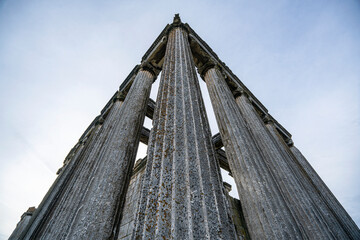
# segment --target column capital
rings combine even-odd
[[[101,116],[100,116],[95,124],[98,125],[102,125],[103,124],[105,119]]]
[[[241,96],[245,96],[246,98],[250,99],[249,95],[244,89],[237,87],[236,89],[232,91],[233,94],[235,99]]]
[[[290,138],[289,138],[285,140],[286,144],[290,147],[294,145],[294,143],[292,139]]]
[[[113,98],[113,102],[120,101],[124,101],[126,96],[126,93],[122,91],[118,91],[114,99]]]
[[[218,69],[222,74],[223,75],[224,75],[223,71],[220,65],[215,62],[215,60],[211,59],[210,59],[204,63],[200,68],[199,66],[197,70],[201,77],[204,79],[205,75],[207,72],[209,70],[213,68]],[[225,76],[224,77],[225,79]]]
[[[262,117],[262,121],[263,120],[265,124],[273,124],[274,122],[273,118],[268,114],[266,114]]]
[[[157,77],[161,70],[161,69],[154,67],[149,61],[145,61],[141,63],[140,70],[144,70],[150,72],[154,77],[154,82]]]

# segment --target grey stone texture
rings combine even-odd
[[[220,131],[222,141],[225,147],[230,168],[238,188],[240,200],[244,207],[244,215],[249,229],[249,233],[252,238],[272,238],[283,239],[294,238],[317,239],[350,239],[357,234],[356,227],[352,229],[355,235],[351,235],[342,222],[324,200],[316,188],[298,165],[294,157],[279,140],[278,135],[274,135],[276,130],[274,125],[269,125],[270,131],[265,125],[244,91],[236,91],[236,101],[226,82],[223,75],[218,66],[214,65],[204,71],[203,75],[207,84]],[[276,223],[278,227],[267,229],[272,223]],[[271,206],[271,210],[267,211],[266,206]],[[259,208],[253,207],[256,202]],[[267,217],[269,222],[264,226]]]
[[[19,238],[30,222],[31,219],[35,210],[35,207],[30,207],[21,217],[21,219],[17,225],[15,229],[12,233],[9,238],[9,240],[14,240],[19,239]]]
[[[137,74],[124,102],[116,101],[113,105],[106,120],[100,130],[99,134],[83,156],[73,175],[55,206],[51,210],[51,214],[36,233],[24,238],[49,239],[108,239],[116,233],[127,188],[134,162],[143,122],[152,83],[155,77],[149,70],[140,70]]]
[[[360,239],[360,231],[354,222],[297,148],[292,145],[291,134],[273,118],[262,104],[231,71],[196,33],[176,15],[173,24],[166,26],[145,54],[141,66],[137,64],[95,120],[90,125],[66,158],[63,166],[58,172],[58,177],[36,210],[24,214],[9,239],[101,239],[105,240],[144,239]],[[195,64],[207,85],[220,133],[212,138],[195,68]],[[229,197],[230,185],[222,182],[219,165],[234,177],[240,200]],[[162,74],[156,103],[149,99],[151,86],[162,67]],[[148,144],[148,156],[134,164],[139,141]],[[149,130],[143,127],[145,115],[153,119],[153,128]]]
[[[64,166],[58,170],[59,174],[55,181],[45,196],[35,212],[32,217],[28,226],[19,237],[21,239],[33,239],[40,238],[41,232],[45,228],[47,223],[54,217],[54,213],[55,209],[61,207],[60,203],[65,193],[66,195],[67,188],[75,176],[78,166],[80,166],[83,160],[88,154],[91,150],[95,143],[98,136],[101,131],[102,124],[98,121],[88,132],[84,138],[80,140],[70,152],[64,162]]]
[[[221,136],[225,149],[230,168],[236,184],[250,236],[253,239],[301,239],[303,235],[286,202],[270,169],[245,120],[243,114],[237,104],[232,93],[227,85],[223,76],[219,69],[213,67],[208,70],[204,76],[208,89]]]
[[[141,188],[142,184],[142,179],[146,168],[142,165],[141,169],[133,174],[130,181],[126,196],[126,200],[124,206],[121,221],[119,233],[117,237],[118,240],[126,240],[131,239],[132,233],[134,228],[134,224],[137,212],[138,204],[140,197]],[[143,158],[136,163],[136,165],[139,165],[140,161],[143,161]]]
[[[246,94],[242,94],[235,99],[238,105],[244,121],[250,131],[255,143],[262,154],[263,160],[266,164],[275,180],[279,189],[281,192],[290,211],[296,220],[304,238],[317,239],[336,239],[343,238],[347,236],[339,224],[329,211],[326,205],[319,199],[317,194],[308,182],[302,181],[301,173],[292,165],[293,160],[289,154],[281,149],[276,143],[260,117],[251,104]]]
[[[225,182],[224,181],[224,185],[226,190],[226,194],[229,204],[232,217],[236,230],[237,234],[239,237],[239,239],[250,239],[250,238],[246,224],[242,209],[241,203],[239,199],[234,198],[229,195],[230,190],[231,192],[232,187],[231,185]]]
[[[349,239],[360,239],[360,233],[359,228],[336,198],[329,189],[319,176],[306,159],[298,149],[293,145],[289,148],[294,155],[297,161],[298,167],[304,174],[313,185],[317,189],[318,193],[322,198],[321,200],[329,207],[333,214],[339,222],[344,230],[345,230]],[[342,239],[346,239],[345,237]]]
[[[329,227],[328,231],[332,232],[336,239],[360,239],[360,233],[356,225],[349,216],[334,196],[316,173],[311,166],[298,150],[293,146],[289,148],[277,131],[272,121],[268,121],[266,125],[271,136],[272,140],[282,155],[282,157],[288,164],[292,168],[293,176],[297,177],[302,184],[304,190],[306,190],[313,201]],[[300,161],[297,159],[300,158]]]
[[[236,239],[236,233],[229,213],[228,204],[225,198],[220,172],[211,139],[211,135],[190,49],[187,34],[181,27],[175,27],[169,33],[165,57],[153,123],[153,127],[151,131],[148,150],[148,158],[139,207],[138,214],[136,221],[133,239]]]

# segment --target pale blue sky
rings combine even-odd
[[[186,1],[46,1],[34,0],[30,1],[2,0],[0,4],[0,111],[0,239],[5,238],[12,232],[21,215],[28,207],[38,205],[55,177],[55,173],[65,157],[87,126],[99,112],[134,66],[140,62],[142,56],[167,23],[171,23],[174,13],[180,13],[181,18],[194,29],[267,108],[272,115],[292,134],[295,143],[358,224],[360,223],[360,162],[360,2],[355,0],[331,1]],[[214,135],[217,127],[214,118],[209,115]],[[205,102],[209,102],[204,91]]]

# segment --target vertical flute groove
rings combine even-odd
[[[326,186],[317,175],[317,180],[321,181],[323,185],[322,185],[309,175],[308,173],[312,174],[309,169],[304,170],[310,166],[307,162],[307,166],[302,167],[302,166],[296,158],[282,138],[279,135],[273,123],[270,121],[266,126],[274,143],[278,148],[278,150],[282,153],[284,158],[292,169],[294,173],[297,177],[303,184],[304,188],[309,194],[318,208],[324,219],[329,225],[329,231],[333,232],[337,239],[351,238],[354,239],[359,238],[360,233],[355,225],[351,226],[349,220],[345,211],[341,214],[335,211],[334,206],[326,196],[329,192]],[[338,202],[337,206],[341,206]],[[317,182],[319,185],[321,186],[317,186]],[[322,188],[320,192],[320,188]]]
[[[255,239],[265,239],[269,238],[284,239],[292,239],[301,238],[302,234],[300,229],[297,227],[297,223],[289,210],[273,176],[266,163],[246,124],[232,94],[219,70],[212,68],[207,71],[205,75],[205,79],[217,121],[219,126],[219,130],[225,147],[228,160],[238,189],[240,200],[242,203],[244,214],[251,237]]]
[[[220,190],[214,191],[214,189],[222,189],[220,174],[212,174],[219,171],[216,160],[213,149],[210,132],[202,99],[186,33],[180,28],[175,28],[169,34],[163,69],[160,82],[160,90],[165,92],[158,92],[156,112],[148,148],[148,160],[144,181],[139,211],[134,231],[133,239],[197,239],[202,238],[235,239],[235,232],[226,204],[220,204],[226,202],[224,193]]]
[[[273,140],[268,130],[247,97],[243,94],[235,99],[242,113],[242,117],[246,123],[251,134],[255,142],[262,153],[263,158],[271,172],[289,208],[299,225],[303,227],[305,234],[312,239],[335,239],[334,231],[340,231],[340,236],[344,238],[344,232],[341,232],[341,228],[337,221],[333,222],[332,219],[325,219],[329,216],[323,215],[325,210],[320,207],[321,203],[314,202],[316,197],[310,190],[304,181],[300,181],[298,175],[291,166],[291,159],[286,156],[278,147]],[[332,228],[338,229],[333,231]]]
[[[91,238],[102,239],[107,239],[117,234],[117,227],[122,209],[126,191],[135,157],[150,92],[151,85],[154,78],[153,74],[146,70],[140,70],[135,78],[132,86],[124,102],[116,101],[113,105],[91,148],[88,149],[82,156],[80,164],[74,173],[64,192],[52,210],[52,214],[36,233],[24,238],[49,239],[87,239]]]
[[[306,159],[301,153],[295,146],[291,146],[290,149],[286,146],[285,146],[293,155],[295,159],[295,164],[297,164],[297,167],[300,168],[309,180],[317,190],[322,199],[327,205],[338,220],[342,227],[346,232],[350,239],[360,239],[360,232],[358,227],[338,201],[319,176]]]

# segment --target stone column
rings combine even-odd
[[[22,237],[27,236],[26,238],[30,238],[32,236],[36,236],[41,229],[45,227],[47,222],[51,220],[52,213],[55,209],[61,199],[63,195],[67,190],[67,187],[71,181],[72,178],[74,178],[74,174],[80,165],[81,167],[82,161],[87,154],[92,148],[95,142],[95,140],[101,131],[101,127],[103,122],[102,118],[96,122],[96,123],[84,139],[80,140],[77,146],[76,145],[70,154],[70,159],[65,159],[64,164],[58,176],[32,216],[27,227],[23,232],[19,239],[22,239]]]
[[[188,34],[180,27],[174,27],[169,34],[161,79],[148,150],[148,158],[137,219],[132,239],[236,239],[235,230],[229,213],[228,204],[225,198],[220,172],[211,141],[211,135],[202,97],[188,41]]]
[[[306,176],[313,185],[315,189],[317,189],[323,200],[328,206],[336,218],[340,222],[342,227],[346,232],[350,239],[360,239],[360,231],[356,224],[348,214],[339,202],[309,163],[306,159],[296,147],[292,143],[289,149],[295,157],[297,166]],[[282,139],[280,141],[285,144]]]
[[[226,152],[232,174],[236,183],[246,222],[252,239],[299,239],[306,238],[306,236],[291,212],[283,194],[280,190],[277,183],[259,146],[255,140],[243,115],[234,98],[232,93],[227,85],[223,76],[219,69],[213,65],[205,66],[203,70],[199,69],[206,82],[221,136]]]
[[[51,218],[44,224],[39,232],[31,237],[38,239],[109,239],[114,237],[117,233],[123,204],[138,146],[140,134],[144,119],[151,86],[156,74],[148,65],[144,65],[137,74],[130,90],[122,105],[120,101],[116,101],[103,125],[101,133],[95,140],[94,144],[82,161],[81,166],[77,168],[76,172],[65,192],[62,196],[57,206],[53,208]]]
[[[30,221],[33,216],[33,212],[35,211],[35,207],[30,207],[21,217],[21,219],[17,225],[15,229],[12,233],[9,238],[9,240],[15,240],[19,239],[19,238],[28,225]]]
[[[263,157],[288,205],[292,214],[299,225],[303,228],[305,236],[311,239],[340,239],[347,236],[337,221],[311,185],[293,165],[293,160],[289,154],[281,149],[268,130],[259,115],[254,108],[248,98],[247,94],[243,92],[239,92],[236,101],[242,114],[243,118],[255,141],[263,155]]]

